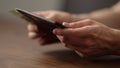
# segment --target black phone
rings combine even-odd
[[[45,18],[41,16],[39,16],[30,12],[28,12],[28,11],[16,8],[15,11],[16,11],[22,15],[26,20],[30,21],[30,23],[35,24],[38,28],[39,30],[40,28],[40,32],[41,31],[48,34],[52,34],[52,30],[56,28],[65,28],[65,27],[61,25],[61,24],[51,20]]]
[[[19,16],[28,21],[29,21],[29,23],[35,24],[39,30],[47,35],[53,39],[50,39],[55,41],[53,42],[59,42],[60,41],[56,36],[56,35],[52,33],[53,29],[58,28],[65,28],[65,27],[61,25],[61,24],[51,20],[45,18],[41,16],[39,16],[30,12],[28,12],[28,11],[17,8],[11,12],[13,13],[18,16]],[[48,42],[49,42],[49,41],[48,40]]]

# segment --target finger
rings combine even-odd
[[[64,29],[56,28],[58,29],[54,29],[53,32],[54,34],[64,36],[69,35],[73,35],[74,31],[73,29],[69,28]]]
[[[88,32],[90,27],[83,27],[81,28],[67,28],[63,29],[57,28],[53,30],[53,33],[57,35],[66,36],[75,36],[73,35],[82,36],[88,34],[87,32]]]
[[[29,32],[28,34],[29,38],[34,39],[36,39],[38,36],[38,34],[34,32]]]
[[[94,24],[93,23],[93,21],[89,19],[87,19],[80,21],[71,23],[63,22],[63,25],[66,27],[75,28],[82,27],[90,25]]]
[[[27,28],[29,32],[37,32],[38,30],[36,25],[32,24],[28,24]]]
[[[63,37],[64,36],[61,36],[57,35],[57,37],[62,43]]]

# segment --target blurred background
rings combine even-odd
[[[59,44],[57,44],[52,46],[44,47],[40,47],[37,41],[36,40],[34,41],[30,39],[29,39],[27,34],[28,32],[26,28],[27,24],[25,21],[15,16],[8,11],[15,9],[13,8],[19,8],[27,10],[33,12],[31,11],[36,11],[55,10],[60,10],[72,13],[88,13],[93,11],[96,10],[109,7],[116,3],[119,0],[0,0],[0,68],[64,68],[63,65],[66,68],[73,68],[72,65],[76,67],[75,68],[79,67],[92,68],[104,68],[104,66],[108,68],[115,68],[113,67],[115,66],[117,68],[120,68],[116,66],[120,66],[119,63],[119,62],[108,63],[109,61],[102,64],[91,63],[80,61],[77,59],[79,58],[78,55],[74,55],[77,54],[72,52],[62,50],[66,47],[59,46],[55,46]],[[40,67],[42,66],[46,66],[48,65],[50,67]],[[54,66],[59,66],[61,67],[52,67]],[[111,66],[112,63],[112,67]],[[72,57],[69,57],[70,56]],[[50,66],[51,64],[51,67]],[[69,67],[66,67],[67,66]],[[97,67],[94,67],[95,66]]]
[[[118,0],[0,0],[0,23],[2,22],[6,23],[5,22],[13,23],[12,22],[18,21],[16,22],[21,21],[20,19],[9,13],[9,11],[15,8],[19,8],[24,9],[30,11],[37,11],[41,10],[39,11],[50,10],[60,10],[69,12],[74,13],[86,13],[96,10],[104,8],[109,7],[116,3]]]

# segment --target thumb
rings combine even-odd
[[[57,35],[56,35],[58,39],[62,42],[63,38],[63,36]]]

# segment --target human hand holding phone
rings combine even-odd
[[[15,14],[17,11],[17,15],[22,16],[22,18],[28,21],[29,21],[28,29],[29,33],[28,34],[30,38],[35,38],[33,39],[38,38],[39,38],[39,40],[40,44],[44,45],[42,44],[48,44],[56,42],[59,42],[59,40],[56,36],[56,35],[53,34],[52,31],[54,28],[65,28],[65,27],[61,25],[61,24],[54,21],[48,19],[41,16],[39,16],[36,14],[34,14],[25,10],[19,9],[15,9]]]
[[[75,16],[71,14],[66,12],[58,11],[50,10],[52,11],[40,11],[32,12],[35,14],[46,18],[57,22],[58,23],[62,24],[64,22],[71,22],[76,20],[76,17]],[[39,30],[36,25],[32,24],[30,24],[28,25],[28,29],[29,33],[28,31],[28,36],[33,39],[39,38],[40,39],[39,43],[42,44],[40,43],[49,44],[47,43],[49,42],[53,43],[51,42],[56,42],[57,40],[56,39],[52,39],[54,38],[49,36],[47,35],[46,35],[43,33],[42,32],[38,33],[37,31]],[[59,38],[58,35],[57,37]],[[52,40],[53,41],[51,41],[51,40]],[[55,41],[55,40],[56,40],[56,41]],[[48,42],[47,42],[47,41],[48,41]]]

